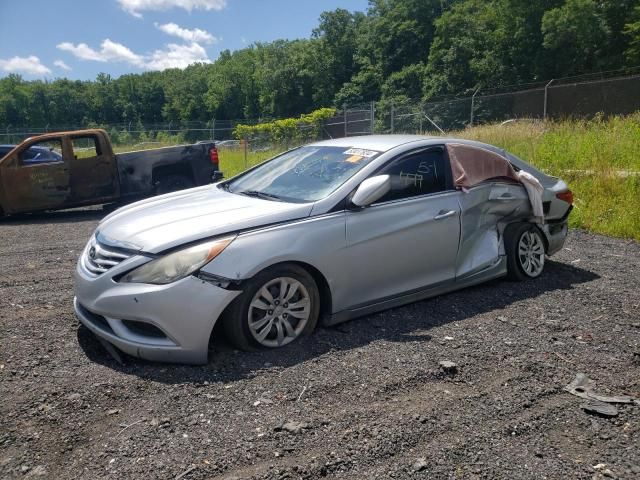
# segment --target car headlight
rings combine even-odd
[[[155,259],[139,267],[124,275],[120,280],[121,282],[134,283],[167,284],[183,278],[191,274],[212,260],[222,252],[237,236],[231,236],[198,244],[181,250],[176,251],[165,256]]]

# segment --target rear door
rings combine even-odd
[[[371,206],[362,210],[348,211],[346,216],[347,252],[345,270],[350,279],[352,295],[351,306],[358,306],[411,291],[453,280],[455,276],[455,267],[460,229],[459,193],[452,188],[450,170],[444,149],[440,147],[432,147],[402,155],[376,174],[390,174],[392,181],[392,189],[387,195]]]
[[[67,204],[70,192],[69,185],[69,162],[65,160],[62,138],[54,138],[29,143],[7,158],[0,165],[5,207],[8,212],[24,212],[36,210],[59,208]]]
[[[84,203],[90,201],[108,201],[119,196],[119,185],[116,161],[107,145],[103,144],[102,137],[95,135],[70,136],[71,147],[73,151],[71,161],[70,178],[71,196],[74,203]]]

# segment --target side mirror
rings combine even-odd
[[[388,193],[391,187],[391,180],[389,175],[378,175],[367,179],[362,182],[357,189],[351,200],[353,204],[359,207],[365,207],[370,205]]]

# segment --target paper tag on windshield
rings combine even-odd
[[[346,155],[358,156],[366,158],[370,158],[376,155],[381,152],[372,150],[368,150],[359,148],[352,148],[342,153]]]

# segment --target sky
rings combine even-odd
[[[15,72],[27,80],[65,78],[86,80],[95,78],[98,73],[103,72],[115,77],[125,74],[176,67],[183,68],[192,62],[214,62],[221,51],[242,49],[255,42],[265,42],[281,39],[309,38],[323,11],[343,8],[352,11],[366,11],[368,0],[0,0],[0,78]]]

